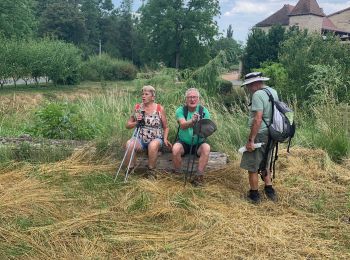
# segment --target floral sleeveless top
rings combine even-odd
[[[150,114],[145,114],[144,117],[145,124],[140,130],[139,137],[142,141],[144,143],[150,143],[152,140],[157,139],[163,139],[163,128],[161,118],[160,106],[161,105],[157,104],[157,109]],[[141,104],[139,109],[138,109],[134,112],[139,113],[143,110],[143,104]]]

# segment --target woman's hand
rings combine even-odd
[[[164,142],[165,146],[166,146],[171,149],[172,148],[172,144],[166,139],[164,139]]]

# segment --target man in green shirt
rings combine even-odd
[[[178,139],[173,146],[172,150],[174,169],[175,172],[180,172],[182,160],[182,156],[190,153],[192,145],[192,154],[199,156],[198,166],[194,178],[191,183],[195,186],[203,186],[204,182],[204,171],[209,159],[210,148],[209,144],[205,143],[203,138],[198,138],[197,135],[193,135],[193,127],[197,121],[203,118],[209,119],[210,117],[209,111],[204,107],[202,107],[202,117],[200,114],[200,96],[199,91],[195,88],[191,88],[186,91],[186,108],[182,106],[176,110],[176,118],[180,126],[178,135]],[[187,109],[187,117],[185,117],[185,109]],[[197,146],[197,150],[195,149]]]
[[[253,72],[245,75],[245,80],[242,85],[247,88],[251,95],[250,115],[248,124],[250,129],[250,133],[246,145],[247,151],[243,153],[240,167],[248,171],[249,177],[250,190],[247,197],[254,203],[260,203],[260,195],[258,191],[258,173],[260,173],[265,183],[264,191],[267,197],[272,201],[276,201],[277,197],[276,193],[272,186],[271,173],[267,162],[271,156],[273,142],[267,147],[269,137],[268,128],[272,114],[272,104],[269,100],[268,94],[262,89],[267,88],[273,96],[274,100],[278,100],[277,92],[272,88],[268,87],[263,83],[270,78],[263,77],[261,72]],[[257,143],[264,143],[261,148],[255,149],[253,145]]]

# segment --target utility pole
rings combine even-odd
[[[99,40],[99,57],[101,57],[102,51],[102,47],[101,40]]]

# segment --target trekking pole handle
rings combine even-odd
[[[263,147],[261,146],[265,144],[262,142],[260,143],[256,143],[254,144],[254,148],[257,149]],[[238,152],[242,154],[247,151],[246,146],[241,147],[238,151]]]
[[[143,110],[140,111],[141,118],[139,117],[137,117],[137,125],[135,126],[140,127],[141,127],[145,125],[145,111]]]
[[[192,121],[193,123],[197,123],[200,119],[200,114],[197,112],[195,112],[192,117]]]

